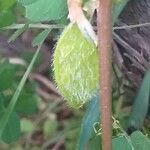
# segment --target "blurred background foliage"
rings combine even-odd
[[[80,129],[81,120],[83,111],[75,111],[66,106],[62,100],[62,98],[55,87],[53,82],[52,61],[53,47],[62,29],[63,28],[53,29],[49,35],[45,31],[47,38],[43,44],[40,54],[36,60],[34,67],[20,95],[14,111],[9,120],[6,128],[2,136],[3,142],[0,143],[0,150],[22,150],[26,149],[30,150],[53,149],[74,149]],[[35,36],[42,31],[41,29],[25,30],[28,28],[24,28],[24,33],[17,39],[18,34],[12,37],[12,42],[7,42],[15,30],[0,30],[0,107],[1,107],[0,111],[1,117],[3,112],[8,105],[18,85],[34,54],[36,49],[32,47],[32,39],[34,47],[39,42],[43,42],[40,36],[33,40]],[[0,28],[16,23],[27,23],[44,21],[48,24],[49,20],[51,24],[65,24],[67,20],[67,6],[65,0],[60,0],[58,2],[46,0],[44,3],[40,0],[4,0],[6,1],[0,0]],[[36,13],[37,6],[39,8]]]
[[[5,129],[2,135],[0,145],[0,150],[65,150],[74,150],[77,144],[77,150],[82,150],[88,142],[87,149],[92,150],[97,150],[100,146],[100,136],[95,135],[93,124],[99,120],[99,105],[98,101],[99,97],[98,93],[88,105],[79,110],[74,110],[68,106],[64,102],[54,83],[52,61],[55,44],[65,25],[69,22],[67,18],[68,12],[66,0],[4,0],[0,0],[0,119],[1,119],[7,108],[13,95],[17,88],[19,83],[32,59],[36,50],[36,46],[42,45],[41,50],[29,75],[22,91],[21,92],[14,109],[8,121]],[[113,64],[113,111],[114,115],[120,122],[119,129],[114,127],[113,133],[114,137],[113,142],[113,149],[118,150],[121,148],[131,149],[131,143],[127,140],[125,132],[120,138],[121,133],[123,133],[120,126],[133,131],[136,129],[142,129],[143,133],[149,135],[149,124],[148,117],[146,118],[144,126],[142,126],[147,113],[149,102],[149,90],[150,86],[149,79],[150,74],[147,72],[140,88],[137,93],[131,88],[131,84],[119,69],[116,64]],[[131,135],[130,139],[133,145],[136,150],[147,150],[150,144],[149,140],[140,132],[136,132]],[[113,15],[113,21],[114,23],[129,0],[120,1],[114,0]],[[133,109],[130,116],[131,106],[135,100]],[[85,4],[91,0],[85,0]],[[141,100],[144,102],[141,106]]]

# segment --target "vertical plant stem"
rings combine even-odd
[[[98,13],[97,21],[98,25],[98,38],[99,54],[100,74],[100,87],[101,107],[101,113],[102,133],[102,150],[111,150],[112,148],[112,122],[111,103],[112,99],[111,80],[111,74],[112,76],[111,67],[111,60],[112,60],[111,56],[111,52],[112,34],[112,0],[99,0]]]

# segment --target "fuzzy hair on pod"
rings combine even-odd
[[[78,108],[82,107],[83,104],[91,99],[95,94],[98,88],[99,84],[99,72],[98,65],[99,67],[98,58],[98,51],[96,47],[96,46],[92,40],[91,41],[84,36],[76,24],[74,24],[70,23],[64,30],[59,39],[57,43],[56,48],[54,54],[53,67],[54,65],[54,75],[55,81],[60,92],[64,98],[71,107]]]

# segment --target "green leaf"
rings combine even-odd
[[[113,25],[117,20],[122,11],[125,7],[129,1],[130,0],[122,0],[118,1],[116,0],[118,2],[114,2],[113,5],[113,10],[112,15]],[[114,1],[115,1],[115,0],[114,0]]]
[[[18,3],[19,1],[22,5],[26,6],[24,5],[28,5],[38,1],[39,0],[18,0]]]
[[[5,110],[4,103],[5,98],[1,92],[0,95],[0,113],[4,111]]]
[[[20,121],[18,115],[16,113],[12,112],[12,114],[10,116],[4,131],[3,132],[1,139],[6,143],[8,143],[8,144],[15,141],[19,139],[20,135]],[[1,116],[5,113],[1,113],[0,116]]]
[[[3,134],[9,121],[9,119],[10,119],[14,109],[16,105],[17,101],[24,86],[29,74],[31,71],[33,67],[34,63],[36,60],[41,48],[41,45],[40,45],[37,50],[32,59],[31,62],[28,67],[18,86],[8,106],[6,109],[6,110],[0,121],[0,136],[1,138]]]
[[[8,61],[4,61],[1,65],[0,63],[0,91],[5,90],[8,88],[10,88],[14,81],[15,77],[15,69],[14,65],[10,64]]]
[[[16,113],[12,112],[12,113],[6,125],[6,127],[1,137],[1,141],[2,140],[6,143],[10,143],[16,140],[20,137],[20,123],[19,118]],[[6,112],[4,105],[4,100],[5,100],[2,94],[0,94],[0,119],[1,121],[3,114],[4,116],[5,110]]]
[[[141,132],[137,131],[133,133],[132,132],[131,139],[135,150],[149,150],[150,148],[150,141],[145,135],[144,136]]]
[[[144,120],[148,111],[149,103],[150,87],[150,69],[148,72],[147,71],[143,80],[140,88],[137,93],[132,109],[129,119],[127,126],[128,127],[133,127],[137,129],[142,127]]]
[[[102,150],[100,149],[101,145],[101,137],[100,136],[96,136],[90,140],[88,146],[89,150]]]
[[[57,127],[58,125],[56,120],[46,120],[44,123],[43,128],[44,134],[46,138],[48,138],[52,137],[55,133],[57,129]]]
[[[25,119],[21,119],[21,132],[26,133],[30,133],[34,131],[35,127],[35,126],[32,121],[29,120],[24,118]]]
[[[16,0],[0,0],[0,11],[6,10],[13,6],[16,2]]]
[[[129,143],[129,142],[125,136],[120,136],[118,137],[113,139],[112,144],[112,149],[115,150],[132,150],[132,146],[130,145],[133,143]]]
[[[16,0],[0,0],[0,28],[3,27],[10,25],[13,23],[14,23],[14,22],[16,18],[14,14],[13,13],[13,6],[15,6],[16,2]]]
[[[46,29],[40,33],[33,39],[32,46],[34,47],[39,45],[42,44],[48,35],[50,33],[51,29]]]
[[[59,19],[54,21],[54,24],[67,25],[68,25],[69,20],[67,18],[67,14],[65,15]]]
[[[0,12],[0,28],[10,25],[15,22],[16,19],[14,15],[11,10],[6,11]]]
[[[25,6],[26,10],[26,16],[30,21],[35,22],[48,21],[52,20],[56,20],[60,19],[67,14],[67,1],[65,0],[39,0],[34,3]]]
[[[120,136],[116,138],[113,139],[113,150],[133,150],[131,149],[136,150],[149,150],[150,146],[150,140],[140,132],[138,131],[137,131],[133,133],[132,132],[131,137]]]
[[[83,150],[87,144],[89,140],[90,139],[93,132],[94,132],[93,128],[93,124],[99,120],[99,95],[97,94],[89,103],[87,110],[85,114],[82,122],[80,135],[79,140],[77,146],[77,150]]]
[[[18,99],[15,109],[18,113],[26,115],[31,115],[31,114],[36,112],[37,108],[37,100],[36,102],[37,97],[32,93],[33,94],[29,93],[31,94],[27,93],[22,93]]]

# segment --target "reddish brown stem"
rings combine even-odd
[[[101,114],[102,134],[102,150],[111,150],[112,148],[112,122],[111,103],[112,97],[111,92],[112,94],[111,87],[111,74],[112,76],[111,69],[111,60],[112,60],[111,55],[111,51],[112,31],[112,20],[111,16],[112,8],[112,0],[99,0],[98,13],[97,22],[98,20],[98,39],[100,67],[100,87],[101,107]]]

